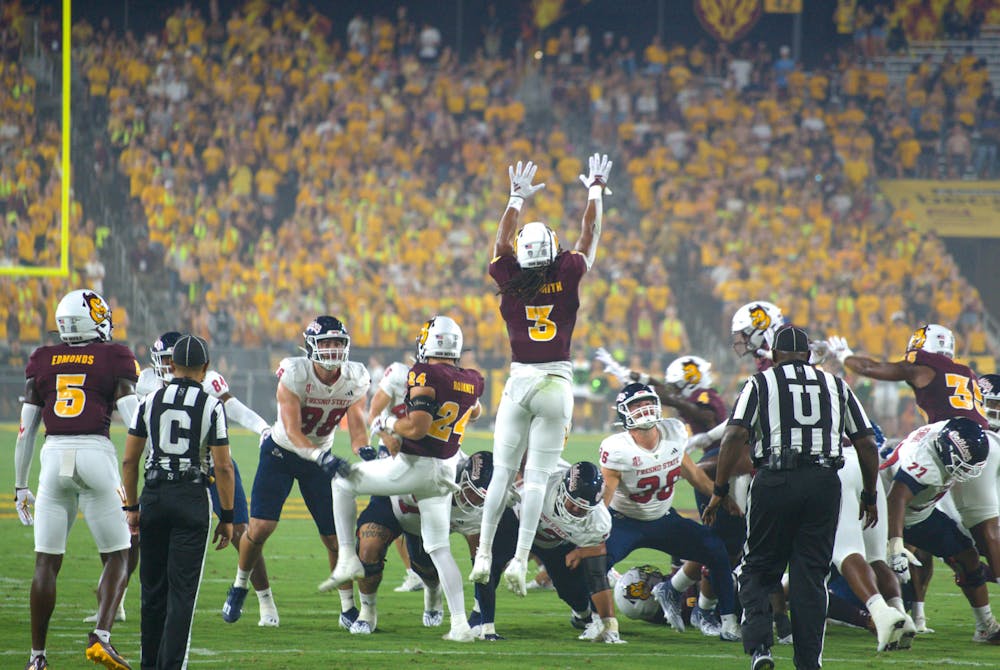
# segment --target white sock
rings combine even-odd
[[[535,537],[540,516],[545,497],[548,478],[547,473],[531,468],[526,468],[524,476],[524,486],[522,494],[522,503],[517,544],[514,559],[518,559],[526,563]]]
[[[901,597],[894,597],[887,600],[887,604],[900,612],[905,614],[905,605]]]
[[[866,608],[874,614],[873,607],[880,609],[887,606],[882,595],[880,594],[876,594],[869,598],[866,602]]]
[[[31,654],[29,660],[30,661],[39,656],[45,656],[47,650],[43,649],[39,650],[35,649],[31,649]]]
[[[270,600],[274,597],[270,588],[255,591],[258,600],[262,602],[266,600]]]
[[[359,619],[360,620],[371,622],[376,614],[376,608],[377,594],[375,593],[370,594],[360,593],[361,607]]]
[[[681,568],[673,576],[670,581],[671,586],[678,591],[683,592],[696,583],[696,580],[687,576]]]
[[[247,570],[243,570],[238,568],[235,580],[233,585],[239,588],[248,588],[248,583],[250,575],[252,571]]]
[[[617,618],[612,616],[603,618],[603,622],[605,626],[605,630],[610,631],[617,632],[619,631],[618,622]]]
[[[991,610],[991,606],[988,604],[981,607],[973,607],[972,609],[977,622],[977,627],[984,627],[993,617]]]
[[[738,624],[737,618],[735,612],[730,614],[725,614],[721,615],[721,620],[724,626],[728,624],[729,626],[734,627]]]
[[[493,623],[483,623],[482,626],[482,634],[483,636],[496,633],[495,624]]]
[[[341,601],[341,611],[346,612],[355,607],[355,601],[353,588],[349,590],[345,589],[338,589],[338,594]]]
[[[926,619],[924,608],[924,601],[912,601],[912,615],[914,619]]]
[[[507,492],[513,479],[514,471],[495,464],[493,474],[483,507],[483,514],[478,552],[480,554],[488,555],[492,553],[492,545],[499,522],[504,510],[504,504],[507,496]]]
[[[717,599],[710,599],[703,594],[699,593],[698,602],[698,607],[705,611],[709,611],[715,609],[718,601]]]
[[[99,629],[95,629],[93,632],[102,642],[106,643],[110,643],[110,632],[106,630]]]
[[[446,546],[434,550],[429,553],[438,573],[439,578],[453,623],[460,620],[462,623],[466,623],[466,614],[464,602],[464,581],[454,558],[451,553],[450,548]]]

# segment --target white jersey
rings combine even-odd
[[[997,517],[1000,513],[1000,501],[998,501],[998,486],[1000,486],[1000,435],[990,430],[985,430],[989,446],[989,453],[982,474],[970,480],[958,483],[951,489],[950,494],[959,515],[958,521],[967,528],[971,528],[986,520]]]
[[[418,506],[418,502],[412,494],[390,496],[390,502],[393,513],[400,526],[404,532],[420,537],[421,533],[420,516],[420,511]]]
[[[612,524],[610,513],[603,501],[591,509],[584,518],[575,518],[570,521],[565,520],[555,513],[555,503],[561,483],[566,474],[566,470],[558,470],[550,476],[533,544],[543,549],[553,548],[561,544],[569,544],[579,547],[595,546],[605,541],[610,535]],[[518,492],[524,494],[520,483]],[[520,507],[514,509],[519,513]]]
[[[136,392],[137,396],[143,397],[165,386],[165,382],[158,376],[153,368],[145,368],[140,373],[136,386]],[[215,370],[208,370],[202,385],[204,391],[215,398],[219,398],[230,392],[229,385],[223,376]]]
[[[290,357],[282,360],[276,373],[280,383],[299,398],[301,409],[301,431],[316,448],[327,449],[332,446],[336,428],[350,406],[359,401],[364,401],[370,384],[370,377],[364,365],[358,362],[348,361],[341,366],[339,377],[331,386],[321,382],[316,375],[312,361],[305,357]],[[271,437],[281,448],[297,453],[282,422],[279,408],[278,417],[273,427]]]
[[[406,415],[405,399],[407,392],[407,378],[409,366],[400,362],[394,362],[386,368],[382,377],[378,384],[378,388],[384,392],[390,399],[386,408],[381,412],[380,417],[385,418],[392,416],[400,418]]]
[[[902,440],[891,455],[882,466],[884,472],[888,472],[891,478],[895,478],[900,471],[904,472],[925,488],[915,495],[907,505],[904,518],[904,527],[913,526],[929,518],[939,500],[951,489],[954,482],[946,473],[934,453],[933,442],[947,421],[942,421],[923,426],[915,430]]]
[[[621,480],[613,495],[610,506],[617,512],[629,518],[644,521],[660,519],[671,510],[675,482],[681,478],[681,466],[688,434],[685,424],[675,417],[662,420],[654,429],[661,435],[658,444],[651,451],[638,446],[627,430],[606,438],[600,445],[600,467],[620,472]]]

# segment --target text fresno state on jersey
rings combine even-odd
[[[83,346],[60,344],[40,347],[31,354],[25,373],[26,378],[34,378],[35,388],[43,403],[43,419],[47,435],[77,435],[90,434],[108,436],[118,380],[125,379],[135,383],[138,379],[139,365],[130,349],[122,344],[97,342]]]
[[[435,402],[438,408],[427,434],[420,440],[402,439],[401,453],[447,459],[458,453],[472,410],[485,389],[482,375],[476,370],[459,368],[451,365],[439,364],[416,363],[410,370],[407,377],[408,392],[416,387],[429,387],[435,390]]]

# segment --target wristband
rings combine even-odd
[[[219,509],[218,516],[221,523],[225,523],[232,524],[234,519],[234,509]]]
[[[716,496],[723,498],[729,494],[730,490],[730,485],[728,481],[723,484],[714,484],[713,493]]]
[[[864,505],[868,506],[877,504],[877,491],[868,492],[863,490],[860,495],[861,501]]]
[[[123,505],[121,510],[128,512],[135,512],[140,510],[140,506],[138,503],[133,505]]]
[[[398,420],[396,416],[391,415],[384,420],[383,424],[385,432],[392,433],[394,432],[394,428]]]
[[[511,195],[508,201],[507,206],[508,208],[512,208],[520,212],[524,202],[523,196]]]
[[[604,186],[601,184],[594,184],[588,188],[588,200],[594,200],[603,198]]]

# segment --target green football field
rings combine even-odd
[[[191,666],[209,668],[420,668],[615,668],[651,664],[670,669],[745,668],[749,665],[740,645],[709,639],[692,630],[679,634],[666,627],[620,618],[621,633],[628,645],[606,645],[579,641],[569,623],[569,611],[552,592],[531,592],[522,600],[505,591],[498,594],[497,631],[508,639],[494,643],[455,644],[440,640],[448,625],[428,630],[421,626],[422,593],[393,593],[404,574],[397,555],[391,549],[378,605],[378,629],[373,636],[352,636],[338,627],[339,597],[317,592],[316,585],[330,573],[325,553],[296,489],[285,507],[285,518],[264,550],[282,623],[278,629],[257,627],[257,600],[250,595],[243,619],[234,625],[224,624],[219,613],[237,564],[235,550],[209,551],[192,635]],[[1000,649],[971,643],[973,625],[970,611],[945,566],[939,562],[926,611],[936,634],[918,637],[911,651],[876,654],[874,637],[862,631],[832,625],[828,630],[824,657],[827,668],[963,667],[1000,668]],[[13,459],[9,457],[0,477],[0,483],[11,496],[0,509],[0,627],[5,632],[0,652],[0,668],[22,668],[30,650],[29,591],[33,567],[32,530],[19,524],[12,502]],[[101,564],[85,524],[77,519],[59,580],[58,600],[46,649],[53,669],[94,667],[82,655],[89,627],[81,620],[95,609],[94,591]],[[139,668],[139,586],[136,574],[126,597],[127,622],[115,624],[113,640],[119,650]],[[234,452],[249,490],[257,459],[256,438],[239,431],[233,436]],[[573,435],[565,457],[571,461],[595,458],[598,436]],[[618,566],[622,570],[642,562],[669,568],[669,558],[651,551],[638,551]],[[466,575],[471,566],[464,540],[454,537],[453,545],[460,567]],[[467,452],[492,446],[488,434],[468,434],[464,447]],[[694,507],[690,486],[680,485],[675,503],[680,510]],[[791,647],[775,648],[778,668],[792,668]],[[0,426],[0,437],[12,453],[17,427]],[[112,436],[121,445],[124,431],[116,430]],[[471,609],[472,589],[466,588],[466,604]],[[31,488],[37,481],[37,452]],[[343,453],[345,442],[338,438],[338,451]]]

